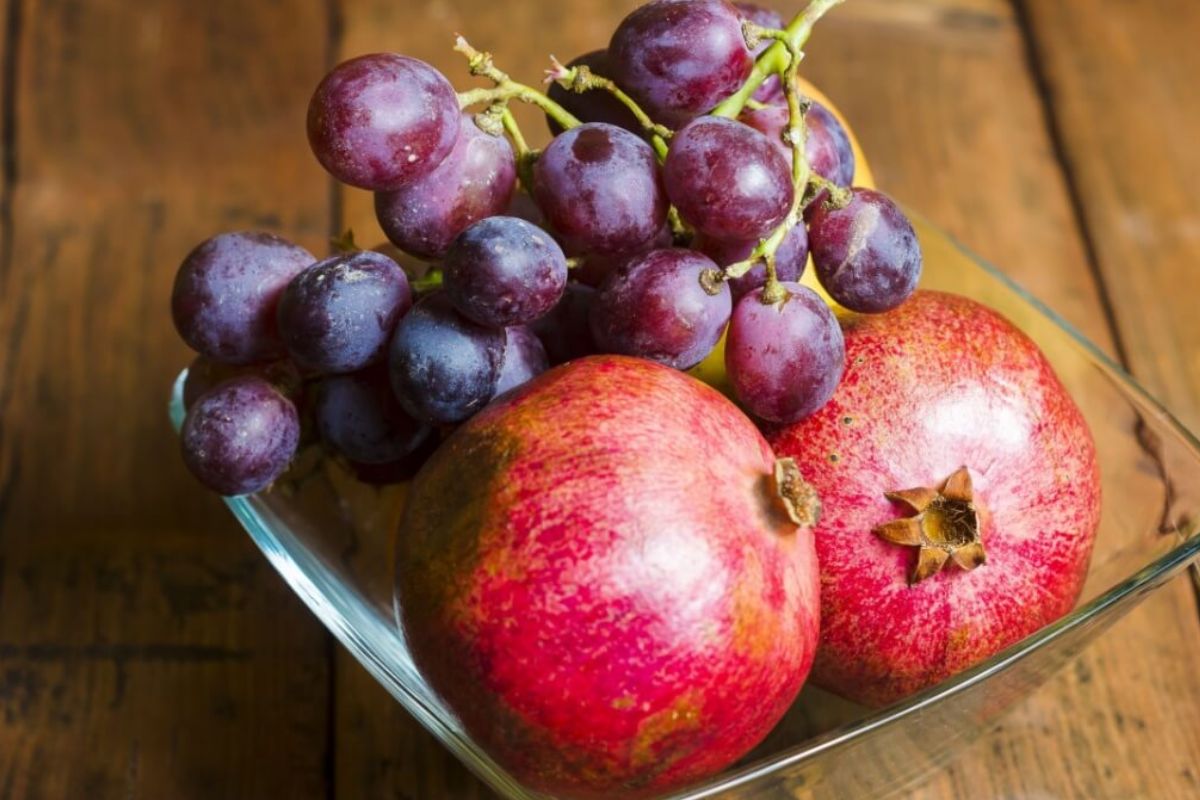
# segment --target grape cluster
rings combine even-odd
[[[912,226],[894,202],[878,191],[854,186],[855,156],[847,130],[828,108],[799,94],[794,69],[811,25],[836,0],[817,0],[789,24],[771,10],[725,0],[654,0],[624,18],[604,48],[552,66],[547,94],[514,81],[461,38],[458,43],[472,73],[494,84],[457,95],[447,79],[425,62],[388,52],[361,56],[335,67],[318,85],[308,110],[308,138],[318,160],[338,181],[374,192],[376,217],[393,249],[345,250],[323,260],[271,233],[231,233],[213,237],[188,254],[177,275],[171,308],[181,337],[199,353],[186,384],[185,461],[203,482],[226,495],[258,491],[280,475],[296,452],[303,420],[328,449],[368,480],[408,474],[448,429],[554,365],[594,353],[622,353],[688,370],[725,342],[724,365],[738,401],[763,422],[790,422],[815,411],[830,397],[845,369],[839,316],[802,280],[810,257],[820,286],[847,312],[876,313],[895,307],[913,292],[921,270],[921,252]],[[541,150],[530,148],[507,106],[516,101],[536,103],[546,114],[552,138]],[[427,265],[408,274],[391,256],[398,251]]]

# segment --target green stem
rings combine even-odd
[[[758,88],[770,75],[782,73],[790,64],[790,53],[802,50],[809,37],[816,22],[830,10],[844,0],[812,0],[809,6],[795,17],[785,29],[787,40],[777,42],[762,53],[756,61],[750,75],[740,89],[713,109],[711,115],[731,118],[736,118]]]
[[[490,53],[477,50],[459,35],[454,49],[467,57],[470,71],[474,75],[488,78],[496,84],[494,88],[479,88],[458,94],[459,107],[463,109],[482,103],[492,104],[516,99],[537,106],[566,130],[583,124],[575,116],[543,93],[534,88],[512,80],[507,74],[495,67]]]
[[[548,80],[554,80],[564,89],[578,93],[598,89],[610,93],[632,113],[642,127],[651,136],[651,143],[660,160],[665,159],[668,149],[667,140],[674,134],[669,128],[654,122],[640,106],[611,79],[595,74],[585,65],[577,67],[566,67],[552,57],[553,68],[547,71]]]

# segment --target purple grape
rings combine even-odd
[[[541,342],[531,329],[525,326],[515,326],[505,329],[506,340],[503,363],[494,396],[498,396],[527,382],[548,369],[549,365],[547,353]]]
[[[269,382],[257,376],[245,375],[226,381],[198,398],[186,415],[182,430],[181,445],[185,464],[195,477],[212,490],[227,496],[250,494],[266,487],[283,473],[295,454],[300,434],[300,426],[295,406]]]
[[[778,12],[747,2],[733,2],[741,19],[750,21],[764,28],[780,30],[785,27],[784,20]],[[770,75],[753,94],[753,99],[766,103],[778,97],[783,89],[778,75]],[[771,39],[763,39],[752,51],[752,56],[755,60],[768,48],[775,42]]]
[[[806,268],[809,248],[807,232],[804,224],[797,224],[790,229],[775,254],[777,278],[782,281],[798,281]],[[727,242],[699,236],[692,246],[713,259],[719,266],[724,267],[747,259],[758,242]],[[751,268],[746,274],[728,281],[734,302],[753,289],[763,286],[766,280],[766,265],[762,261]]]
[[[408,310],[412,303],[412,294],[405,274],[391,258],[373,251],[355,251],[334,256],[309,267],[290,282],[279,304],[279,328],[292,358],[300,367],[322,374],[350,372],[381,360],[398,319]]]
[[[303,379],[298,368],[288,359],[248,365],[235,365],[221,364],[200,354],[189,365],[183,386],[182,397],[184,408],[189,409],[199,397],[216,386],[232,378],[247,375],[255,375],[268,381],[295,404],[299,403],[303,385]]]
[[[870,189],[853,188],[849,205],[837,210],[822,202],[810,211],[809,232],[816,275],[820,283],[838,303],[850,310],[867,313],[878,313],[897,307],[915,291],[922,269],[922,252],[913,227],[905,215],[886,195]]]
[[[509,205],[503,215],[507,216],[516,217],[542,228],[549,228],[544,215],[532,197],[524,190],[515,192]]]
[[[498,216],[484,219],[474,224],[457,237],[447,253],[443,266],[443,290],[457,310],[467,318],[479,324],[497,328],[529,323],[548,312],[560,299],[567,281],[567,263],[561,248],[547,232],[521,219]]]
[[[781,301],[770,305],[762,303],[762,290],[757,288],[739,300],[733,311],[725,346],[726,370],[737,397],[751,413],[767,421],[786,424],[800,419],[816,411],[830,399],[844,372],[845,353],[843,336],[835,316],[817,294],[799,283],[782,283],[788,295]]]
[[[612,36],[608,50],[616,81],[637,100],[643,109],[655,120],[673,128],[681,127],[697,115],[705,113],[737,90],[750,74],[754,62],[745,42],[737,9],[724,0],[657,0],[636,9],[622,21]]]
[[[220,234],[203,242],[188,254],[176,274],[171,301],[172,314],[176,330],[190,347],[218,363],[247,364],[275,359],[286,353],[276,325],[276,306],[288,282],[317,259],[308,251],[273,234],[257,232]]]
[[[346,460],[345,464],[360,482],[371,485],[379,486],[399,483],[412,480],[423,465],[438,448],[441,442],[440,437],[433,431],[430,436],[426,436],[413,452],[396,461],[380,464],[363,463]]]
[[[597,293],[592,287],[570,281],[558,304],[546,315],[535,322],[531,327],[544,346],[551,365],[561,364],[596,352],[589,321],[590,310]]]
[[[600,286],[609,275],[632,258],[656,249],[673,247],[673,236],[669,225],[664,225],[657,236],[633,253],[613,255],[592,254],[582,257],[582,262],[572,270],[572,277],[579,282],[595,287]]]
[[[764,237],[780,224],[791,209],[794,193],[789,166],[779,150],[762,133],[738,121],[707,116],[696,119],[674,136],[663,169],[664,184],[669,197],[685,221],[707,236],[725,240],[750,240]]]
[[[666,220],[668,204],[654,152],[647,143],[628,131],[606,123],[587,123],[563,133],[552,141],[536,162],[534,169],[534,197],[552,229],[560,236],[565,248],[576,253],[619,254],[633,251],[657,235]]]
[[[516,165],[512,147],[504,136],[487,134],[475,124],[468,114],[461,122],[458,138],[451,153],[428,174],[416,179],[397,191],[375,193],[375,211],[380,225],[390,241],[406,252],[419,257],[434,259],[443,257],[454,238],[477,220],[504,212],[511,200],[516,180]]]
[[[436,69],[419,60],[392,53],[379,53],[357,57],[335,67],[319,84],[308,107],[307,127],[310,144],[318,160],[335,178],[350,185],[375,191],[395,190],[430,173],[451,152],[459,132],[461,116],[454,88]]]
[[[392,387],[403,408],[415,418],[434,423],[452,423],[467,419],[486,404],[494,394],[502,366],[505,344],[504,330],[480,326],[459,315],[444,292],[438,291],[420,300],[398,325],[391,344],[390,365]]]
[[[814,101],[805,116],[806,128],[805,153],[810,166],[814,172],[838,185],[848,187],[852,182],[856,166],[854,153],[846,130],[832,113],[824,106]],[[789,125],[789,112],[786,105],[771,104],[759,109],[744,111],[740,117],[741,121],[761,132],[780,148],[790,168],[792,158],[792,150],[790,145],[783,140],[783,133]]]
[[[413,419],[400,405],[391,389],[389,373],[385,365],[377,365],[358,372],[326,378],[319,384],[314,405],[316,426],[323,440],[336,452],[350,461],[361,464],[381,465],[399,461],[416,450],[431,433],[430,427]]]
[[[715,263],[702,254],[691,250],[673,248],[653,251],[633,259],[608,278],[599,291],[590,313],[593,338],[601,351],[639,356],[681,369],[687,369],[700,362],[716,345],[729,319],[732,297],[727,285],[720,283],[718,294],[710,295],[701,285],[700,278],[702,271],[716,269]]]
[[[632,112],[607,90],[593,89],[580,93],[562,87],[556,83],[551,83],[548,92],[549,97],[584,122],[602,122],[617,126],[640,136],[644,129]],[[610,79],[614,77],[606,50],[596,50],[577,57],[568,63],[568,67],[586,66],[596,75]],[[564,129],[548,115],[547,122],[552,134],[558,136]]]

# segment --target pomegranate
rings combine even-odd
[[[791,462],[778,462],[752,422],[721,394],[678,371],[647,361],[619,356],[595,356],[557,367],[494,403],[454,432],[416,477],[397,540],[397,588],[405,631],[417,665],[477,740],[526,786],[558,796],[581,798],[637,797],[656,794],[709,775],[736,760],[762,739],[791,704],[812,664],[819,616],[816,560],[810,529],[815,500]]]
[[[821,637],[813,673],[814,683],[867,705],[883,705],[933,684],[980,661],[1065,614],[1073,606],[1085,576],[1099,517],[1099,477],[1093,440],[1081,414],[1034,343],[994,311],[965,298],[927,290],[888,314],[845,318],[846,374],[831,401],[814,415],[768,435],[778,455],[796,458],[822,500],[823,512],[815,532],[821,575]]]

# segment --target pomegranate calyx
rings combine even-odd
[[[885,540],[898,545],[919,547],[917,564],[910,577],[910,584],[916,584],[938,573],[950,560],[967,572],[986,562],[986,553],[981,539],[980,518],[974,503],[972,480],[968,469],[964,466],[955,471],[937,489],[922,487],[885,492],[887,498],[907,505],[915,512],[914,516],[900,518],[876,527],[873,532]]]
[[[821,513],[821,502],[814,488],[805,480],[795,460],[791,458],[781,458],[776,460],[774,467],[775,494],[780,500],[790,519],[800,527],[814,528],[819,521]]]

